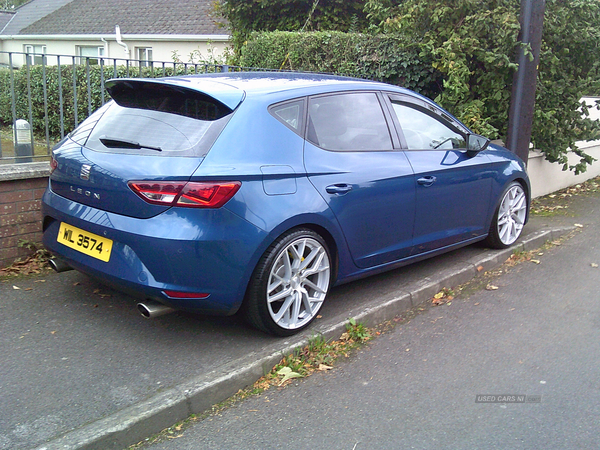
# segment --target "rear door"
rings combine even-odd
[[[491,183],[493,175],[488,157],[482,152],[473,157],[466,155],[466,129],[443,111],[423,100],[405,95],[390,95],[392,107],[401,129],[407,157],[415,173],[416,203],[413,243],[415,254],[422,253],[478,237],[487,232],[485,225],[491,191]]]
[[[335,215],[342,229],[355,264],[362,268],[370,267],[399,259],[409,255],[411,247],[415,204],[415,189],[412,170],[404,152],[399,149],[400,144],[396,134],[390,132],[390,118],[382,107],[383,96],[375,92],[346,92],[309,98],[308,109],[307,141],[305,147],[305,165],[310,181],[324,198]]]

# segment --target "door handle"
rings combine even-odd
[[[430,186],[438,179],[434,176],[424,176],[426,177],[422,177],[417,180],[418,184],[426,187]]]
[[[352,185],[346,184],[335,184],[326,187],[326,192],[330,194],[337,194],[341,195],[345,194],[351,190],[352,190]]]

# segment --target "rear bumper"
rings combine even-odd
[[[268,236],[265,232],[224,208],[213,210],[174,208],[149,219],[139,219],[106,212],[65,199],[48,189],[42,198],[42,211],[44,219],[43,242],[47,249],[65,260],[75,269],[92,276],[103,282],[138,298],[155,300],[177,309],[214,314],[226,315],[235,313],[240,306],[253,268],[261,252],[261,245]],[[109,261],[105,262],[63,245],[57,241],[59,226],[62,221],[81,229],[112,240],[113,246]],[[208,294],[206,298],[179,299],[171,298],[164,291],[172,291]]]

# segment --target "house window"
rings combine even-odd
[[[46,45],[25,45],[25,53],[26,53],[25,57],[26,61],[25,62],[31,65],[41,65],[42,63],[46,63],[46,57],[44,56],[46,52]]]
[[[140,47],[136,48],[136,59],[138,60],[140,67],[148,67],[150,66],[152,61],[153,61],[152,54],[152,48],[150,47]]]
[[[90,64],[94,65],[99,63],[98,58],[104,57],[104,46],[77,46],[77,56],[79,56],[79,64],[85,64],[87,58]]]

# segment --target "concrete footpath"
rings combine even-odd
[[[134,300],[99,284],[77,272],[4,280],[0,285],[0,449],[121,449],[195,413],[199,413],[252,383],[272,368],[282,355],[306,343],[311,336],[320,332],[327,338],[339,338],[350,316],[368,325],[375,325],[428,300],[443,288],[457,286],[502,263],[517,249],[534,249],[572,229],[575,222],[598,219],[584,216],[589,209],[584,206],[577,213],[583,216],[533,217],[518,245],[505,251],[492,251],[476,246],[467,247],[439,257],[384,274],[335,288],[322,311],[322,318],[303,334],[292,338],[273,338],[246,326],[238,317],[218,318],[181,313],[172,314],[148,321],[137,314]]]

